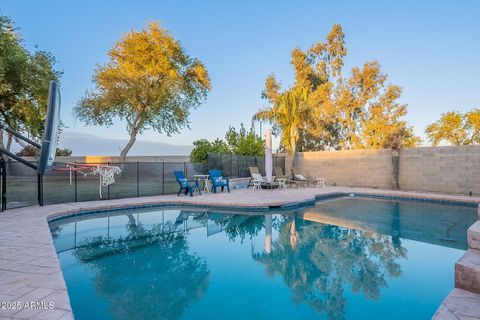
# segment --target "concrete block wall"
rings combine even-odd
[[[295,166],[305,175],[311,177],[323,177],[327,179],[327,184],[331,185],[357,187],[371,187],[391,189],[393,185],[392,150],[348,150],[346,151],[333,151],[305,152],[297,153],[295,159]]]
[[[400,150],[398,158],[398,174],[395,174],[394,165],[395,152],[391,150],[361,150],[310,152],[297,153],[295,159],[295,165],[309,177],[325,177],[330,185],[334,183],[338,186],[369,187],[391,189],[396,189],[396,181],[400,190],[433,192],[457,194],[480,194],[480,144],[471,146],[450,146],[413,148]],[[286,164],[291,162],[286,158]]]
[[[443,193],[477,194],[480,194],[480,146],[460,146],[426,147],[400,150],[399,181],[400,189],[408,190],[438,192]]]

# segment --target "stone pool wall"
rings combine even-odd
[[[444,300],[432,318],[431,320],[480,319],[480,204],[478,210],[478,220],[467,230],[468,249],[460,259],[455,264],[455,287],[451,292]]]
[[[326,177],[328,185],[334,183],[338,186],[365,187],[433,192],[467,194],[480,194],[480,144],[471,146],[455,146],[427,147],[403,149],[398,152],[390,150],[361,150],[306,152],[297,153],[295,160],[295,166],[306,175],[312,177]],[[286,167],[291,162],[286,159]]]

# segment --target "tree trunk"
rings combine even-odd
[[[129,227],[132,228],[137,226],[136,220],[132,214],[128,214],[127,216],[129,220]]]
[[[294,178],[293,173],[292,167],[293,168],[295,167],[295,163],[296,145],[296,137],[293,135],[292,134],[290,139],[291,151],[291,165],[292,179]]]
[[[121,152],[120,155],[120,160],[121,162],[125,162],[126,157],[129,151],[135,142],[136,141],[136,137],[138,133],[142,127],[144,122],[144,119],[142,119],[142,113],[144,112],[139,112],[135,117],[135,119],[131,122],[127,120],[128,124],[131,129],[130,134],[130,140]]]
[[[120,160],[121,162],[125,162],[126,157],[129,151],[135,142],[136,140],[136,136],[139,130],[132,128],[130,136],[130,139],[126,146],[123,149],[120,154]]]

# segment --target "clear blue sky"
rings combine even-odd
[[[62,119],[68,126],[66,133],[71,133],[81,144],[81,136],[86,134],[100,136],[106,139],[127,137],[124,125],[119,123],[109,128],[88,128],[72,118],[72,107],[88,88],[92,88],[91,79],[96,64],[105,62],[107,52],[123,32],[140,29],[150,21],[157,20],[179,40],[191,55],[203,61],[211,75],[213,88],[206,101],[191,115],[191,129],[169,138],[151,131],[144,134],[140,140],[189,146],[194,139],[222,137],[229,125],[238,126],[242,122],[249,124],[252,114],[265,104],[260,95],[266,76],[272,73],[287,87],[293,78],[289,52],[295,47],[306,48],[324,38],[334,23],[341,23],[344,29],[348,50],[346,67],[359,66],[370,60],[378,60],[389,77],[389,82],[402,86],[404,90],[402,101],[408,104],[408,121],[414,125],[416,133],[422,135],[427,124],[439,118],[440,113],[453,109],[464,111],[480,106],[479,58],[480,46],[480,1],[244,1],[34,1],[0,0],[0,11],[11,17],[20,29],[26,44],[30,48],[37,44],[40,49],[50,51],[58,60],[57,67],[65,72],[62,78]]]

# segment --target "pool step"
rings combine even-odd
[[[432,318],[434,320],[467,320],[480,319],[480,295],[465,290],[459,289],[453,289],[449,295],[445,298],[441,305]]]
[[[474,249],[480,249],[480,220],[478,220],[478,221],[468,228],[467,234],[468,244],[469,248]]]
[[[465,253],[455,264],[455,287],[461,289],[469,291],[475,293],[480,294],[480,250],[474,249],[468,249]]]

